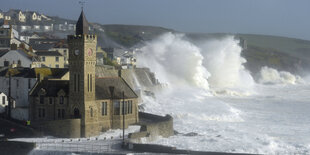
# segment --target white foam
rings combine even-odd
[[[260,77],[259,82],[265,84],[291,84],[302,83],[303,79],[299,76],[294,75],[289,72],[283,71],[277,71],[276,69],[270,68],[266,66],[264,66],[263,68],[262,66],[260,73]]]
[[[222,40],[204,41],[194,44],[186,41],[182,35],[165,34],[155,41],[150,42],[143,48],[144,52],[148,52],[151,54],[143,54],[141,59],[146,58],[146,62],[140,63],[143,67],[148,67],[157,74],[160,81],[168,82],[170,87],[157,94],[155,98],[147,96],[143,96],[144,107],[145,111],[161,115],[169,114],[173,116],[174,120],[174,129],[182,134],[167,138],[159,139],[153,143],[175,146],[182,149],[187,149],[207,151],[215,151],[268,154],[307,154],[309,149],[310,139],[310,126],[306,125],[310,122],[309,110],[310,106],[308,103],[310,86],[296,85],[265,85],[255,84],[250,74],[245,70],[243,66],[245,59],[240,56],[241,52],[238,42],[231,37],[226,38]],[[288,83],[298,83],[298,78],[292,76],[286,72],[276,72],[280,75],[275,78],[271,78],[273,74],[269,75],[270,71],[267,67],[267,77],[273,81],[279,80]],[[202,81],[207,82],[210,88],[201,87],[194,75],[202,79]],[[184,135],[191,132],[199,134],[192,137]],[[196,75],[193,70],[202,73]],[[183,59],[186,56],[190,57]],[[207,77],[207,70],[209,73]]]

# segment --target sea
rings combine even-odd
[[[186,149],[204,151],[214,151],[238,153],[273,154],[310,154],[310,77],[301,77],[285,71],[279,71],[264,65],[258,73],[252,73],[243,66],[248,61],[241,56],[242,50],[237,39],[233,35],[218,39],[199,40],[194,42],[182,34],[166,33],[153,40],[146,43],[137,57],[139,67],[149,67],[155,74],[159,81],[163,84],[163,88],[155,92],[155,96],[142,95],[142,106],[145,111],[161,115],[170,114],[174,119],[174,129],[176,134],[168,138],[159,137],[154,141],[150,142],[145,139],[144,143],[162,144],[176,147],[180,149]],[[145,89],[139,85],[140,89]]]

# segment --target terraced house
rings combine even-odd
[[[97,35],[89,34],[89,26],[82,10],[76,25],[76,34],[68,36],[69,62],[69,77],[66,79],[46,79],[37,84],[30,92],[30,117],[33,127],[38,128],[51,135],[62,137],[87,137],[97,135],[102,132],[112,128],[123,128],[123,114],[125,118],[125,127],[138,122],[138,96],[120,75],[116,77],[101,77],[99,71],[105,69],[96,64]]]

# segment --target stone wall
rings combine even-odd
[[[63,119],[65,120],[46,121],[42,121],[32,122],[32,126],[35,128],[39,131],[43,132],[43,134],[48,135],[52,135],[56,137],[75,138],[79,138],[81,135],[81,120],[79,119]]]
[[[146,138],[150,141],[154,140],[159,136],[164,137],[168,137],[174,135],[173,122],[173,118],[169,115],[164,116],[160,116],[142,112],[139,112],[139,118],[141,126],[140,132],[136,133],[133,133],[129,134],[129,138],[131,142],[139,142],[141,138],[147,137]]]

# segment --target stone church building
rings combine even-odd
[[[29,112],[31,123],[33,127],[39,129],[45,133],[61,137],[87,137],[97,135],[109,129],[123,128],[123,115],[125,115],[125,127],[138,122],[138,97],[132,89],[121,76],[115,77],[100,77],[100,74],[95,71],[101,66],[96,66],[96,58],[97,36],[89,33],[89,25],[82,10],[76,25],[76,35],[68,35],[69,55],[69,76],[65,77],[59,77],[59,79],[45,79],[37,83],[29,93],[30,107]]]

